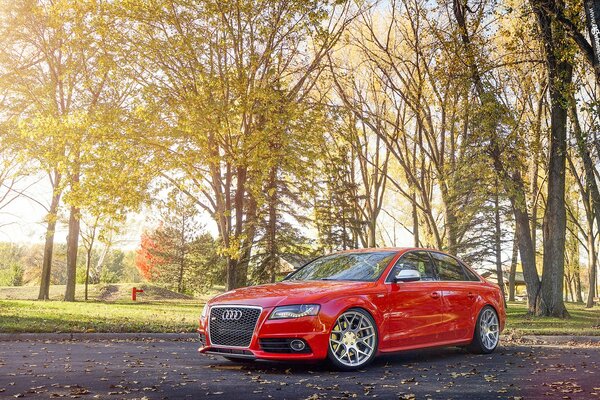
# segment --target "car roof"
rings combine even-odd
[[[370,248],[352,249],[340,251],[337,253],[354,253],[384,251],[392,251],[400,253],[401,252],[420,250],[421,251],[429,251],[445,253],[444,251],[436,249],[429,248],[415,247],[372,247]]]

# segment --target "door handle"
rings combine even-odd
[[[430,294],[432,298],[436,299],[439,298],[439,293],[437,292],[433,292]]]
[[[467,295],[467,297],[472,299],[473,298],[476,296],[471,292],[470,291]]]

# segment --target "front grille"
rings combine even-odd
[[[309,346],[305,341],[305,348],[300,351],[296,351],[291,348],[290,344],[294,338],[260,338],[259,341],[260,346],[263,351],[273,353],[311,353],[311,350]]]
[[[256,324],[261,313],[261,308],[235,307],[212,307],[210,311],[209,330],[210,344],[220,346],[249,347]]]

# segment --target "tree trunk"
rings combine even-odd
[[[257,203],[253,196],[249,194],[247,204],[247,216],[245,238],[241,246],[241,257],[237,265],[236,278],[235,284],[237,288],[247,286],[247,280],[250,261],[254,240],[256,233]]]
[[[499,205],[499,198],[497,190],[494,197],[495,224],[495,230],[494,237],[495,247],[496,269],[498,284],[501,290],[503,300],[506,305],[506,296],[504,283],[503,278],[502,264],[501,243],[501,223]],[[498,187],[498,182],[496,182],[496,187]]]
[[[227,290],[232,290],[236,288],[236,284],[237,268],[238,261],[231,256],[227,256],[226,277],[226,284]]]
[[[67,278],[64,301],[72,302],[75,301],[76,275],[78,247],[80,226],[80,218],[79,214],[80,210],[76,207],[72,206],[70,209],[69,223],[69,227],[67,241]]]
[[[277,251],[277,189],[277,166],[272,166],[269,172],[269,184],[267,189],[268,201],[268,217],[266,237],[267,241],[266,245],[267,254],[265,264],[270,283],[274,283],[276,276],[277,260],[278,256]]]
[[[92,252],[92,245],[89,245],[91,246],[87,249],[86,256],[86,266],[85,283],[84,296],[84,300],[87,301],[88,299],[88,291],[89,277],[91,264]]]
[[[513,205],[513,211],[515,218],[515,222],[518,232],[518,244],[523,273],[527,291],[528,313],[536,313],[537,308],[537,304],[540,288],[540,281],[536,266],[535,252],[531,238],[529,220],[526,210],[520,209],[518,205]]]
[[[47,217],[47,226],[45,238],[44,251],[40,287],[38,299],[43,300],[49,300],[49,289],[51,278],[51,271],[53,255],[53,248],[58,208],[60,201],[61,194],[59,190],[60,180],[61,179],[60,174],[56,173],[54,175],[53,189],[54,191]]]
[[[583,303],[582,291],[581,278],[581,270],[579,265],[576,270],[574,275],[575,283],[576,296],[575,301],[578,303]]]
[[[586,308],[592,308],[594,305],[594,299],[596,295],[596,284],[597,280],[596,269],[598,257],[595,246],[595,242],[593,234],[593,228],[590,226],[588,236],[588,252],[589,272],[588,270],[589,289],[588,296],[586,304]]]
[[[567,285],[567,291],[565,294],[565,298],[567,302],[568,300],[570,295],[571,302],[575,302],[574,301],[573,278],[571,274],[567,273],[564,278],[565,281]]]
[[[516,288],[515,284],[516,276],[516,272],[518,253],[518,238],[515,231],[514,239],[513,237],[512,253],[510,269],[509,278],[509,301],[515,301],[515,294]]]
[[[415,194],[413,193],[411,194],[412,200],[412,210],[413,228],[414,246],[417,247],[421,247],[420,243],[419,232],[419,222],[418,209],[416,203]]]
[[[564,59],[564,46],[558,43],[565,38],[559,24],[552,24],[551,18],[543,9],[540,0],[533,0],[533,4],[541,34],[541,39],[544,45],[549,81],[549,88],[551,107],[551,130],[548,175],[548,192],[543,224],[544,242],[543,266],[542,281],[540,293],[540,303],[536,314],[563,318],[569,316],[563,302],[566,223],[565,195],[566,155],[567,103],[569,96],[565,95],[572,78],[572,65]]]
[[[183,285],[184,272],[185,268],[186,246],[186,241],[185,237],[186,231],[186,219],[184,214],[182,217],[181,231],[180,240],[180,257],[178,279],[178,293],[183,293],[184,288]]]
[[[88,301],[88,292],[89,278],[91,259],[91,255],[89,251],[88,251],[86,255],[86,270],[84,286],[84,301]]]
[[[64,301],[72,302],[75,301],[76,277],[77,264],[78,248],[80,232],[80,209],[72,205],[70,209],[67,242],[67,278]],[[73,166],[73,171],[70,183],[71,190],[74,190],[78,188],[80,180],[80,149],[76,142],[74,151],[75,153],[75,160]]]

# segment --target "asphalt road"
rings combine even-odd
[[[405,399],[600,399],[600,347],[562,347],[507,345],[499,347],[496,353],[488,356],[468,354],[458,348],[449,348],[410,352],[380,357],[364,371],[345,373],[331,371],[321,365],[299,364],[294,365],[262,362],[238,365],[217,357],[200,355],[196,351],[197,345],[190,341],[141,342],[137,341],[53,342],[31,341],[27,342],[0,342],[0,398],[58,398],[144,399],[204,398],[245,400],[270,398],[279,399],[335,399],[358,398]]]

